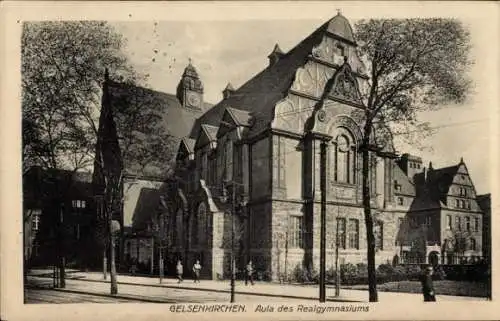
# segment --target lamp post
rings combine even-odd
[[[243,186],[243,184],[232,181],[228,181],[223,188],[223,194],[221,197],[221,201],[226,204],[227,200],[227,188],[232,188],[231,220],[231,237],[230,266],[231,280],[230,284],[231,294],[230,302],[233,303],[235,302],[235,264],[234,247],[235,231],[234,220],[236,213],[236,186]]]
[[[326,302],[326,284],[325,280],[326,274],[326,220],[326,157],[327,149],[326,142],[322,141],[320,147],[320,153],[321,157],[320,164],[320,178],[321,200],[320,225],[320,269],[319,292],[319,302]]]

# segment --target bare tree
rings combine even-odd
[[[419,112],[432,109],[444,104],[454,103],[459,104],[464,102],[470,91],[471,84],[466,71],[471,63],[469,57],[470,41],[468,31],[460,21],[452,19],[411,19],[401,20],[392,19],[388,20],[362,20],[355,25],[359,54],[366,63],[370,80],[366,90],[361,90],[362,102],[364,109],[360,118],[363,124],[360,151],[362,158],[362,188],[364,213],[367,237],[367,249],[369,296],[369,302],[378,302],[375,268],[375,255],[374,220],[371,207],[372,190],[370,185],[372,168],[370,160],[377,156],[385,157],[384,145],[391,142],[394,136],[425,131],[428,126],[418,121]],[[317,110],[321,109],[333,88],[335,75],[325,85],[325,90],[317,106]],[[411,139],[411,135],[406,136]]]

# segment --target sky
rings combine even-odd
[[[277,42],[284,52],[292,48],[323,23],[337,13],[336,6],[328,6],[330,14],[325,13],[324,6],[318,6],[318,18],[312,18],[310,14],[304,18],[285,19],[279,14],[275,19],[266,15],[251,14],[251,19],[233,19],[198,20],[189,19],[134,21],[116,21],[112,23],[127,40],[126,53],[137,70],[149,75],[148,85],[156,90],[174,93],[182,73],[190,58],[198,72],[205,87],[204,100],[213,103],[222,99],[222,91],[229,81],[236,88],[266,67],[268,61],[267,57]],[[471,33],[472,45],[471,56],[474,61],[470,74],[475,86],[474,93],[465,105],[455,106],[442,106],[440,110],[421,114],[420,119],[429,123],[435,130],[432,136],[425,138],[419,138],[419,145],[396,141],[396,148],[399,153],[409,153],[421,156],[426,168],[431,160],[434,168],[456,165],[463,158],[473,179],[478,194],[491,193],[491,155],[492,134],[490,127],[493,117],[498,117],[498,109],[491,96],[496,88],[492,82],[490,73],[495,52],[488,49],[491,44],[490,34],[485,32],[486,22],[478,17],[459,17],[463,23],[467,25]],[[348,9],[341,12],[353,25],[357,18],[367,18],[365,14],[361,17],[358,10]]]

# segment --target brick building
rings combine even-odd
[[[163,217],[167,261],[172,263],[181,258],[188,267],[200,258],[204,276],[215,279],[228,276],[231,248],[233,244],[237,268],[242,270],[248,260],[252,260],[257,270],[275,280],[281,273],[289,273],[297,266],[318,269],[320,237],[320,143],[327,142],[326,183],[327,215],[326,222],[327,266],[332,266],[337,238],[340,245],[340,262],[360,263],[366,261],[366,238],[361,186],[361,160],[357,152],[360,144],[363,115],[360,93],[368,87],[366,69],[357,53],[352,29],[346,18],[339,13],[285,54],[277,44],[269,55],[269,65],[236,90],[230,83],[222,91],[223,99],[212,107],[203,101],[203,81],[191,62],[185,70],[174,95],[156,93],[166,107],[165,128],[182,124],[182,130],[176,131],[178,149],[175,155],[175,173],[168,176],[155,175],[161,180],[141,178],[145,185],[135,184],[133,200],[123,205],[122,222],[123,230],[133,223],[142,189],[156,190],[158,206],[144,211],[143,227],[154,221],[155,214]],[[464,256],[481,256],[482,213],[477,204],[474,186],[462,159],[457,165],[440,169],[424,168],[420,157],[405,154],[396,160],[372,155],[371,185],[372,207],[375,216],[376,263],[421,262],[455,263]],[[150,242],[151,251],[140,251],[139,246],[124,245],[122,250],[132,256],[134,251],[154,261],[154,246]],[[384,146],[385,153],[394,153],[393,143],[389,141]],[[320,109],[316,104],[324,94],[328,98]],[[325,93],[326,84],[332,78],[332,91]]]

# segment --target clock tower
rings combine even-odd
[[[188,66],[185,69],[182,76],[180,81],[177,87],[177,97],[182,105],[183,107],[187,107],[197,109],[202,109],[203,103],[203,85],[200,79],[196,70],[192,64],[190,59]]]

